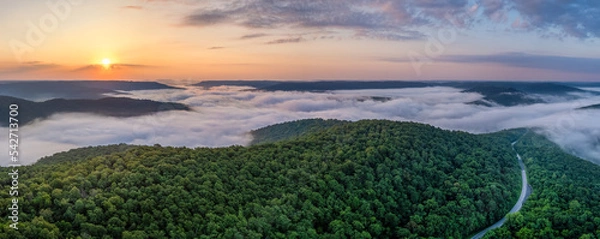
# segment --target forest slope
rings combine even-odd
[[[253,138],[250,145],[255,145],[259,144],[270,143],[287,140],[295,139],[302,136],[324,130],[340,124],[348,123],[348,121],[315,119],[304,119],[267,126],[250,132]]]
[[[500,219],[515,204],[520,187],[519,169],[509,144],[514,136],[473,135],[468,133],[447,131],[423,124],[370,120],[341,124],[291,140],[248,147],[208,148],[194,149],[150,146],[132,147],[109,155],[87,148],[93,157],[86,160],[77,159],[85,156],[83,151],[73,151],[73,160],[68,160],[69,152],[44,159],[42,163],[18,168],[27,177],[20,178],[20,222],[18,231],[9,228],[7,218],[9,210],[0,210],[0,238],[72,238],[76,237],[119,238],[365,238],[464,238]],[[8,191],[9,180],[3,176],[1,190]],[[10,198],[1,198],[0,205],[9,205]],[[2,168],[0,173],[6,175],[9,169]]]
[[[515,146],[516,150],[521,154],[526,165],[529,177],[529,182],[534,189],[531,195],[520,212],[510,215],[504,227],[494,230],[487,234],[485,238],[597,238],[600,233],[600,166],[566,153],[553,143],[547,140],[543,136],[530,132],[523,137]]]

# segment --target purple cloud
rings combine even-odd
[[[269,29],[286,27],[299,28],[338,29],[352,30],[359,34],[373,38],[393,40],[411,40],[423,38],[423,33],[416,30],[425,27],[468,27],[487,21],[533,31],[537,31],[544,35],[556,34],[557,29],[560,37],[594,38],[600,36],[600,23],[596,16],[600,15],[600,2],[580,0],[572,1],[546,1],[536,0],[528,1],[506,0],[481,0],[474,4],[466,0],[437,1],[433,0],[400,0],[396,1],[376,0],[282,0],[278,1],[266,0],[245,0],[243,1],[226,1],[218,7],[200,9],[184,17],[183,24],[193,26],[210,26],[220,24],[232,24],[254,29]],[[519,14],[516,19],[509,19],[509,11],[514,11]],[[395,35],[401,37],[389,37]]]

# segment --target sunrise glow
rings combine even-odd
[[[104,58],[102,61],[102,66],[103,64],[104,68],[108,68],[106,69],[110,68],[111,64],[111,60],[107,58]]]
[[[560,10],[547,11],[543,2],[535,1],[528,5],[525,1],[447,1],[443,4],[434,4],[429,1],[286,1],[282,5],[267,1],[243,1],[239,4],[232,0],[216,1],[105,1],[58,1],[50,9],[43,3],[27,1],[13,1],[11,8],[0,8],[0,21],[9,23],[0,36],[5,47],[0,47],[0,78],[9,80],[34,79],[204,79],[351,80],[584,80],[597,80],[600,47],[598,39],[600,29],[588,12],[598,11],[598,5],[559,3],[553,6]],[[554,12],[564,12],[565,17],[550,17]]]

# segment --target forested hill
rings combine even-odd
[[[100,99],[54,99],[42,102],[37,102],[6,96],[0,96],[0,115],[8,115],[9,104],[17,104],[19,108],[19,114],[18,119],[20,124],[24,125],[38,119],[43,119],[58,113],[88,113],[116,117],[130,117],[143,115],[172,110],[191,110],[189,107],[183,104],[171,102],[160,102],[148,100],[141,100],[128,98],[112,97],[108,97]],[[8,120],[0,121],[0,126],[8,126]]]
[[[95,157],[108,155],[120,152],[124,152],[131,149],[135,148],[140,146],[124,144],[117,144],[113,145],[97,146],[92,147],[92,146],[74,149],[64,152],[57,153],[51,156],[40,158],[36,163],[36,165],[45,165],[43,164],[59,166],[63,164],[74,163],[90,159]]]
[[[103,148],[89,148],[65,153],[44,159],[42,163],[19,168],[20,218],[18,231],[8,228],[8,210],[0,210],[0,238],[303,238],[464,238],[502,218],[517,200],[520,182],[518,165],[509,144],[516,134],[505,133],[500,137],[447,131],[421,124],[384,121],[361,121],[337,125],[328,129],[287,141],[248,147],[208,148],[193,149],[151,146],[132,147],[106,156]],[[1,177],[2,191],[8,191],[9,178]],[[9,205],[10,198],[1,197],[0,205]],[[6,175],[9,169],[2,168],[0,173]],[[85,150],[93,157],[86,157]]]
[[[148,90],[179,89],[167,85],[155,82],[147,82],[117,81],[111,80],[109,81],[18,81],[6,82],[0,81],[0,95],[8,96],[35,101],[39,101],[58,98],[69,99],[98,99],[106,97],[106,94],[124,94],[123,91]]]
[[[596,109],[600,109],[600,104],[593,104],[595,105],[591,105],[583,107],[577,108],[579,110],[583,110]]]
[[[565,153],[558,146],[539,135],[531,132],[520,139],[515,148],[522,156],[528,172],[529,182],[534,190],[521,211],[510,215],[504,227],[488,233],[485,238],[577,238],[588,239],[597,238],[600,234],[600,166],[590,162]]]
[[[306,119],[302,120],[299,120],[277,124],[261,128],[250,132],[253,138],[250,144],[251,145],[261,144],[293,139],[309,134],[318,132],[340,124],[349,123],[349,121],[314,119]]]

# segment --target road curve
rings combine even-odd
[[[511,144],[513,151],[515,151],[521,171],[522,181],[522,188],[520,196],[518,200],[509,213],[514,213],[519,211],[531,193],[532,189],[527,180],[526,169],[521,157],[516,151],[514,147],[517,141],[516,141]],[[474,235],[471,239],[477,239],[481,238],[489,231],[502,226],[506,220],[506,216],[499,221],[485,229]]]

